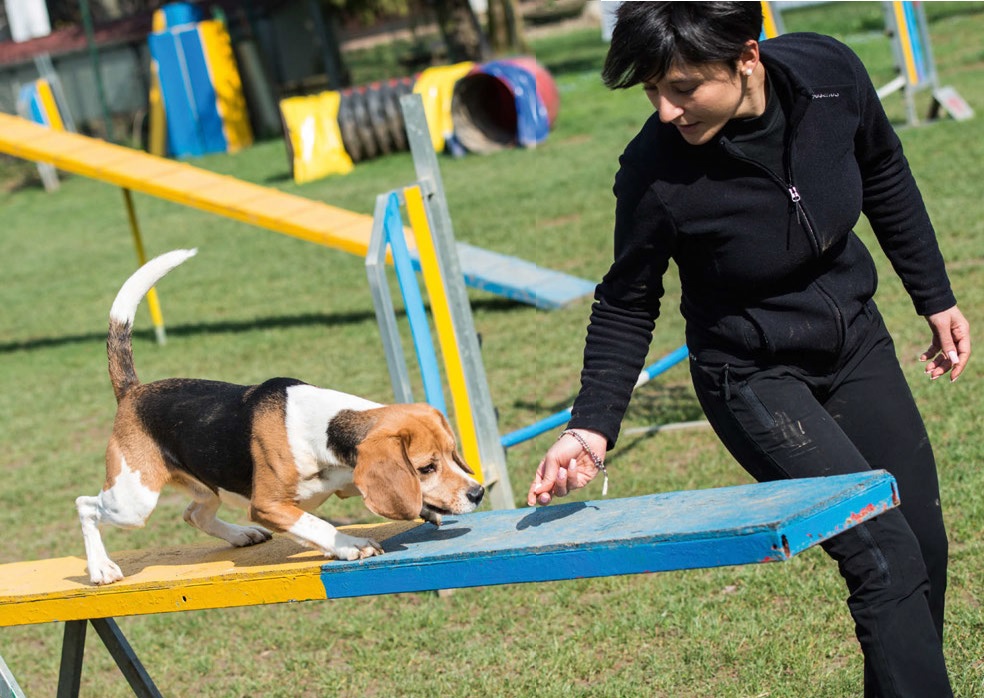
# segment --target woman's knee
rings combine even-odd
[[[891,510],[867,522],[858,525],[825,542],[822,547],[835,559],[851,593],[850,604],[869,605],[891,604],[929,586],[929,575],[925,558],[919,542],[899,510]]]

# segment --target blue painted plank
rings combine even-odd
[[[449,588],[618,575],[784,560],[899,504],[894,478],[883,470],[865,473],[774,482],[704,490],[665,493],[629,498],[570,503],[541,508],[492,511],[449,517],[439,529],[427,523],[384,541],[385,555],[354,562],[334,562],[323,565],[321,577],[328,599]]]
[[[477,288],[543,309],[554,309],[562,307],[581,297],[594,293],[596,283],[561,272],[541,267],[529,261],[459,242],[457,248],[460,263],[467,285]]]
[[[197,123],[197,110],[194,104],[187,78],[187,69],[182,49],[177,35],[171,31],[165,31],[148,35],[148,46],[152,57],[158,64],[161,92],[166,114],[167,138],[168,153],[179,157],[203,155],[204,149]]]
[[[185,75],[196,113],[196,124],[201,140],[204,153],[219,153],[228,151],[228,145],[225,137],[223,120],[218,110],[217,97],[200,31],[197,25],[186,25],[173,31],[183,51]]]

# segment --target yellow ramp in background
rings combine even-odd
[[[298,238],[357,255],[365,259],[373,227],[373,217],[198,168],[192,165],[73,133],[55,131],[18,117],[0,113],[0,152],[34,162],[47,163],[63,171],[91,178]],[[594,282],[542,267],[528,261],[459,242],[457,248],[466,285],[545,309],[558,308],[594,292]],[[417,249],[412,232],[405,228],[405,235],[412,257],[417,258]]]
[[[30,161],[48,163],[63,171],[103,181],[125,188],[181,204],[364,257],[367,251],[372,228],[372,216],[358,213],[205,170],[183,162],[172,160],[74,133],[55,131],[16,116],[0,113],[0,151]]]

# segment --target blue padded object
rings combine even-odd
[[[480,71],[505,81],[509,86],[514,96],[517,115],[517,141],[521,146],[530,147],[544,140],[549,135],[549,123],[547,109],[537,93],[535,77],[531,72],[514,64],[501,61],[494,61],[480,65]]]

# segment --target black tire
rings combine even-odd
[[[403,115],[399,102],[398,81],[392,80],[383,86],[382,93],[387,126],[395,150],[405,152],[408,148],[408,142]]]
[[[356,88],[352,92],[351,103],[355,125],[362,148],[363,159],[371,159],[377,157],[379,153],[379,149],[372,126],[364,92],[365,88]]]
[[[363,160],[363,151],[352,107],[352,90],[341,91],[341,96],[338,117],[338,123],[344,148],[354,164]]]
[[[371,127],[381,154],[384,155],[393,152],[393,148],[385,110],[385,97],[380,83],[373,83],[365,89],[365,99]]]

